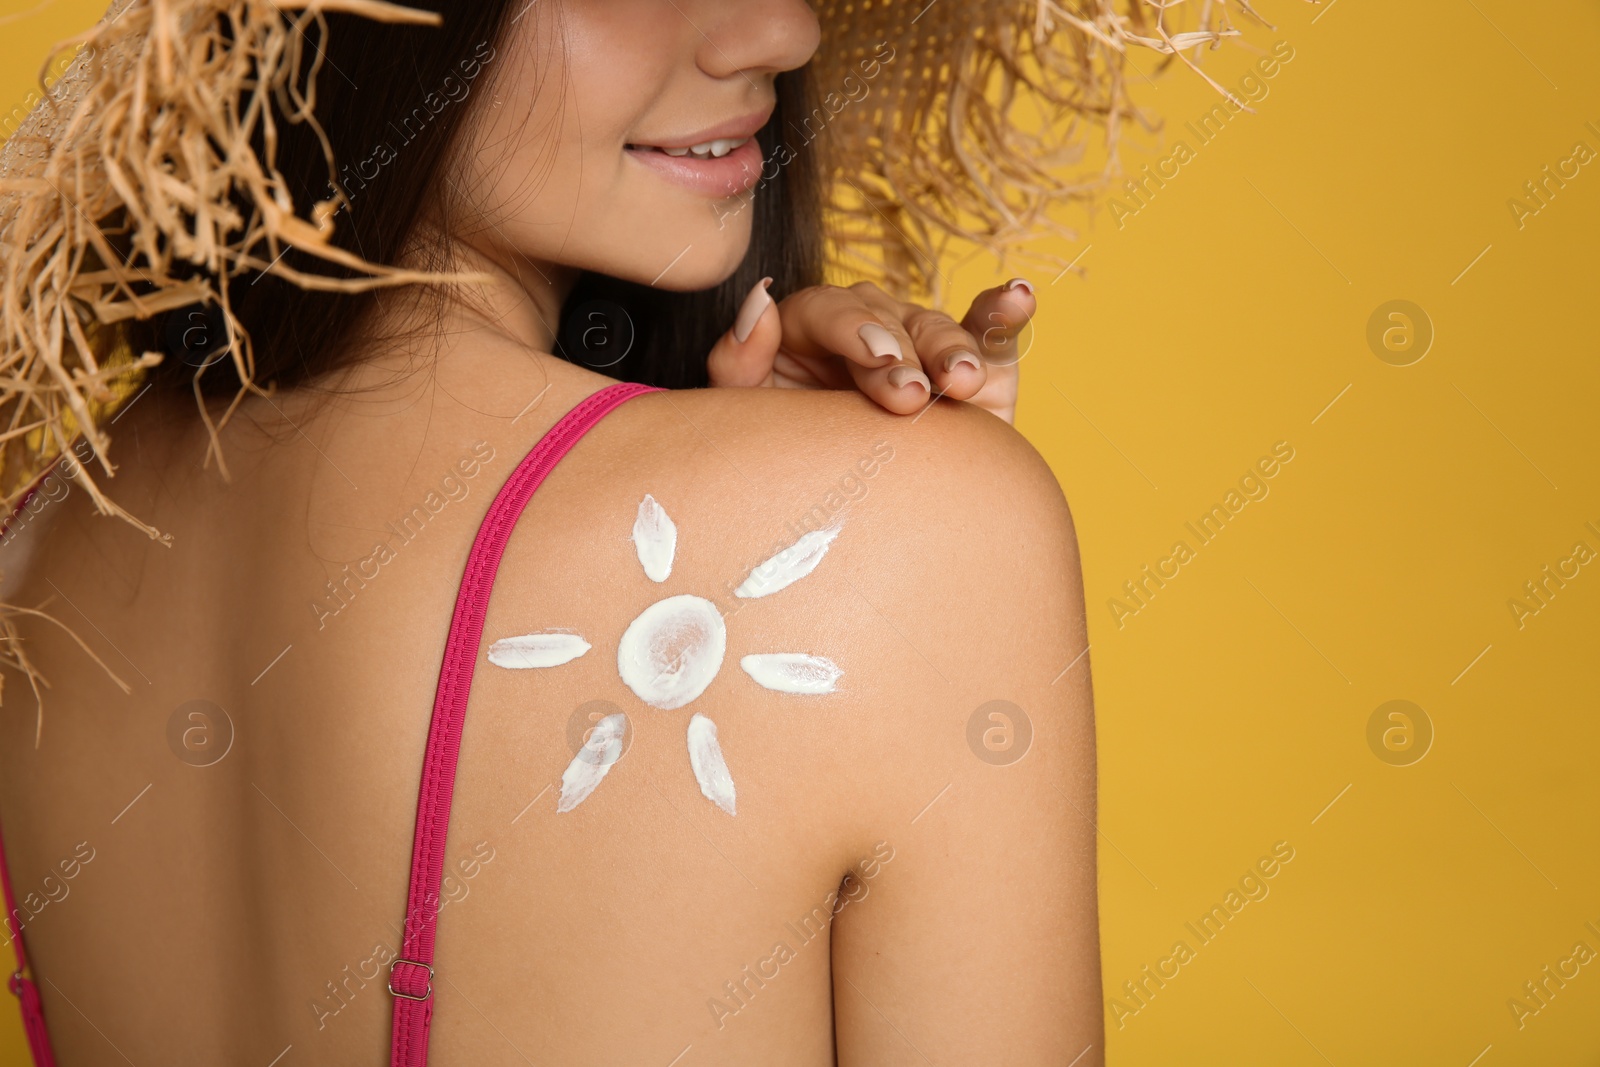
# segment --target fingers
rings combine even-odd
[[[927,380],[932,395],[964,400],[972,397],[984,386],[987,370],[978,353],[977,339],[965,328],[945,313],[896,299],[871,282],[862,282],[850,287],[850,291],[881,321],[892,327],[898,326],[897,333],[910,341],[902,340],[901,345],[905,360],[916,365]],[[911,381],[910,373],[900,372],[885,377]]]
[[[809,360],[820,360],[836,355],[864,368],[886,368],[915,349],[897,314],[885,315],[866,301],[856,287],[814,286],[801,290],[785,299],[782,320],[784,349]]]
[[[911,414],[923,408],[931,398],[931,386],[927,375],[915,364],[914,359],[906,359],[883,367],[871,368],[852,363],[844,364],[856,388],[886,410],[898,414]]]
[[[1031,284],[1024,279],[1014,278],[1003,285],[981,292],[975,300],[962,324],[978,341],[979,353],[990,366],[1010,366],[1018,362],[1024,353],[1019,346],[1019,338],[1024,335],[1024,328],[1038,308]]]
[[[868,281],[845,287],[815,287],[784,301],[784,348],[815,361],[832,354],[840,355],[850,383],[886,408],[901,414],[916,411],[934,394],[967,400],[982,388],[986,374],[975,337],[948,315],[898,300]]]
[[[848,288],[821,286],[803,289],[784,301],[781,318],[783,352],[814,368],[822,384],[835,388],[852,386],[892,413],[907,414],[920,410],[931,397],[931,385],[918,360],[916,347],[901,320],[898,307],[889,307],[887,299],[869,301],[865,285]]]
[[[768,291],[773,278],[767,277],[758,282],[747,295],[735,319],[734,325],[717,341],[708,357],[707,366],[711,387],[769,385],[782,334],[778,310]]]
[[[920,363],[930,379],[935,393],[960,400],[968,400],[983,387],[988,372],[980,356],[977,339],[964,327],[948,315],[938,311],[907,305],[909,309],[905,319],[906,328],[913,339]]]
[[[766,290],[766,278],[748,294],[732,329],[719,340],[707,360],[711,385],[749,386],[778,384],[828,388],[855,388],[889,411],[908,414],[919,410],[935,397],[1014,404],[1019,341],[1037,305],[1030,285],[1020,278],[979,294],[962,323],[943,313],[898,300],[865,281],[848,287],[817,286],[799,290],[776,308]]]

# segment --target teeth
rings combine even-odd
[[[718,139],[684,148],[663,148],[659,150],[672,157],[682,157],[688,155],[703,159],[720,158],[749,141],[749,137],[737,139]]]

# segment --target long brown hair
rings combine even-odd
[[[409,26],[329,13],[324,34],[309,26],[306,43],[323,57],[313,74],[319,132],[310,123],[278,121],[274,158],[298,209],[328,198],[337,180],[349,201],[337,215],[334,244],[377,264],[398,265],[402,257],[427,269],[443,268],[445,248],[420,246],[419,219],[432,210],[448,236],[475,220],[448,217],[440,186],[469,109],[486,94],[471,89],[497,55],[514,9],[542,13],[524,0],[423,1],[409,5],[441,13],[441,27]],[[676,388],[705,386],[705,355],[730,324],[744,295],[763,276],[772,275],[775,298],[822,280],[820,180],[815,152],[784,153],[783,166],[765,166],[754,204],[751,247],[732,277],[711,289],[679,294],[592,273],[582,275],[564,304],[555,354],[617,378]],[[228,280],[230,306],[251,341],[257,383],[285,388],[320,384],[343,367],[377,305],[396,290],[352,292],[308,290],[263,271]],[[232,359],[224,358],[225,330],[217,307],[193,305],[123,325],[131,351],[162,350],[167,358],[150,372],[155,386],[231,398],[241,387]],[[777,76],[777,110],[757,138],[765,159],[773,160],[785,130],[811,112],[809,79],[805,68]],[[291,248],[283,263],[302,272],[349,278],[351,273]],[[451,292],[444,284],[408,292],[426,306],[441,307]],[[337,173],[330,173],[327,151],[331,149]],[[269,150],[258,134],[256,152]]]

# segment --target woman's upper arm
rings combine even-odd
[[[879,633],[872,668],[857,677],[858,720],[850,743],[861,748],[853,788],[862,855],[843,891],[833,930],[834,1000],[840,1065],[923,1063],[1098,1064],[1103,1056],[1095,865],[1095,749],[1081,576],[1070,514],[1052,474],[1027,443],[988,414],[938,405],[919,422],[893,434],[898,469],[871,511],[873,566],[851,566],[850,592],[868,626]]]

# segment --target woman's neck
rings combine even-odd
[[[392,336],[422,327],[462,341],[478,334],[543,353],[553,353],[562,305],[582,271],[563,264],[536,261],[513,250],[491,223],[488,232],[449,240],[444,265],[432,269],[443,272],[484,275],[488,281],[458,285],[446,290],[443,303],[405,298],[409,289],[386,290],[371,328],[362,332],[370,337]],[[390,291],[402,299],[389,300]]]
[[[425,300],[415,287],[378,290],[374,314],[363,323],[356,341],[359,353],[341,377],[340,385],[358,390],[407,376],[421,369],[419,361],[456,361],[490,349],[517,349],[533,357],[559,361],[554,353],[562,305],[581,273],[576,267],[532,260],[509,249],[490,228],[489,239],[453,240],[443,263],[422,268],[442,272],[482,275],[488,280],[433,290]]]

